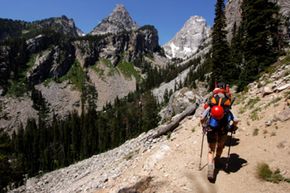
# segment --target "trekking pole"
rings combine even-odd
[[[205,133],[203,130],[202,140],[201,147],[200,157],[199,166],[199,172],[201,169],[201,163],[203,150],[203,146]]]
[[[229,145],[228,154],[226,166],[226,170],[228,170],[229,163],[230,159],[230,151],[232,139],[233,132],[231,132]]]

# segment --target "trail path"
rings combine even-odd
[[[290,107],[286,103],[283,97],[276,103],[270,103],[273,99],[284,95],[280,92],[278,96],[275,94],[262,98],[251,108],[244,110],[247,103],[247,98],[256,97],[255,95],[242,96],[245,100],[241,99],[239,103],[233,109],[235,113],[239,115],[240,123],[239,129],[233,137],[232,143],[230,164],[228,173],[222,170],[218,172],[215,183],[210,183],[207,179],[207,168],[206,163],[207,157],[207,143],[205,138],[203,151],[202,166],[205,166],[200,172],[198,169],[202,135],[198,120],[195,116],[186,118],[176,130],[170,136],[164,136],[165,139],[153,145],[151,149],[143,153],[142,156],[135,155],[130,159],[134,159],[133,164],[120,176],[116,179],[108,182],[106,189],[98,190],[95,193],[104,192],[119,192],[117,191],[127,186],[127,191],[118,191],[121,193],[129,192],[130,188],[136,192],[153,193],[153,192],[164,193],[203,193],[207,192],[214,193],[229,193],[233,192],[238,193],[290,193],[290,184],[282,181],[278,184],[262,181],[256,177],[256,167],[258,163],[263,162],[267,163],[272,170],[279,169],[284,176],[290,177],[290,142],[289,138],[290,134],[290,120],[273,122],[270,126],[266,126],[265,122],[272,119],[274,115]],[[251,120],[253,108],[264,106],[257,114],[259,120]],[[221,158],[225,162],[227,157],[228,147],[226,147]],[[258,130],[258,135],[253,134],[255,129]]]

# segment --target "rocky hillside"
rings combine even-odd
[[[151,65],[159,68],[167,66],[166,60],[161,51],[158,41],[158,32],[154,26],[143,26],[134,30],[121,31],[117,34],[111,34],[78,37],[77,32],[73,21],[65,17],[53,18],[30,23],[6,20],[8,26],[12,27],[17,24],[21,32],[26,29],[26,26],[35,25],[44,30],[29,32],[24,36],[19,36],[19,34],[10,34],[9,30],[2,26],[12,40],[0,43],[0,92],[1,96],[0,101],[1,109],[0,128],[5,130],[11,132],[22,124],[25,125],[28,115],[35,117],[37,114],[29,104],[34,104],[31,95],[31,89],[32,87],[41,92],[43,97],[47,104],[50,114],[55,113],[61,117],[73,110],[80,111],[81,105],[81,94],[85,87],[92,85],[98,96],[97,106],[100,111],[105,104],[113,102],[117,96],[121,98],[136,90],[136,84],[141,82],[146,74],[145,68]],[[123,14],[128,15],[123,6],[117,6],[109,18],[121,18],[115,14]],[[11,110],[11,102],[24,111],[16,110]],[[50,31],[51,27],[57,31]],[[69,30],[74,28],[74,32]],[[15,39],[11,38],[16,35]]]
[[[134,20],[133,20],[124,6],[120,4],[118,4],[111,14],[106,18],[101,21],[93,30],[93,31],[89,33],[92,35],[100,35],[109,33],[116,34],[120,32],[136,30],[138,27],[138,26]]]
[[[163,47],[168,58],[180,58],[184,59],[187,58],[197,52],[197,51],[204,42],[208,39],[210,34],[210,30],[209,25],[208,27],[204,18],[200,16],[193,16],[188,20],[187,20],[183,27],[174,37],[174,38],[164,45]]]
[[[238,94],[234,94],[237,98],[233,110],[240,120],[239,128],[233,138],[231,145],[229,168],[226,173],[223,169],[218,171],[215,183],[209,183],[206,177],[206,157],[207,147],[204,143],[201,172],[198,168],[202,134],[199,123],[199,116],[202,111],[202,106],[196,110],[195,116],[190,116],[183,120],[173,133],[157,138],[152,137],[163,126],[142,134],[136,138],[127,142],[120,147],[62,169],[33,178],[29,179],[24,186],[10,192],[91,192],[98,193],[155,192],[235,192],[239,193],[250,192],[274,192],[289,193],[290,184],[285,181],[275,183],[262,180],[257,177],[257,167],[259,163],[267,163],[273,171],[285,178],[290,178],[289,155],[290,143],[288,137],[290,133],[289,127],[290,121],[290,72],[290,63],[289,57],[282,58],[265,73],[261,75],[260,79],[248,86],[248,90]],[[179,96],[180,101],[193,101],[199,103],[196,97],[201,97],[190,90],[185,90],[174,96]],[[228,147],[226,147],[222,156],[222,163],[226,164]],[[170,100],[177,104],[178,100]],[[177,114],[172,120],[179,116]]]

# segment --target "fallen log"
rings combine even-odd
[[[199,105],[200,104],[196,103],[195,104],[188,106],[182,113],[175,117],[176,118],[169,123],[164,126],[160,126],[157,130],[157,132],[153,135],[152,136],[153,139],[161,136],[168,133],[168,132],[172,132],[176,127],[178,127],[180,122],[186,117],[194,114]]]

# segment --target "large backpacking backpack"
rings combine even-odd
[[[213,95],[209,98],[208,104],[210,108],[209,115],[208,124],[211,129],[217,130],[227,126],[230,121],[233,120],[233,116],[231,112],[230,113],[231,103],[231,94],[224,89],[217,88],[213,91]]]

